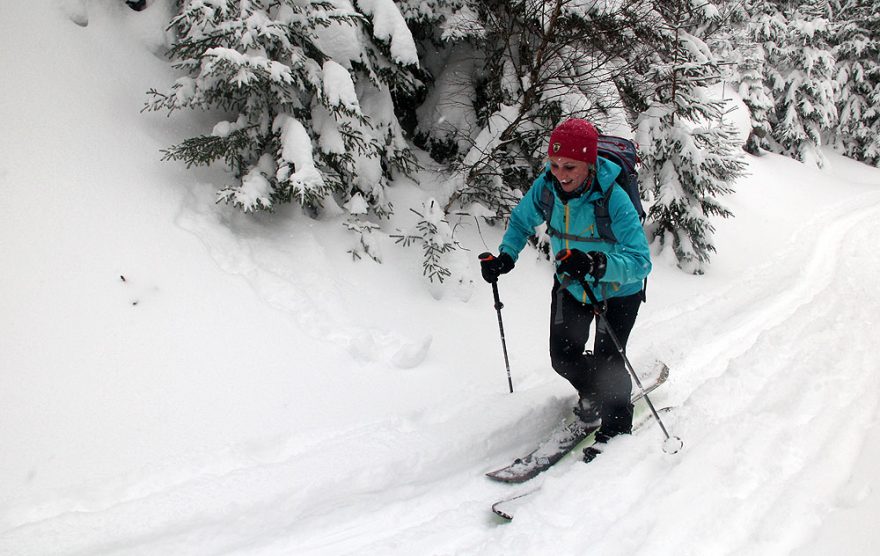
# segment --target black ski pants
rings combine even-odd
[[[605,329],[605,322],[611,327],[624,349],[635,322],[643,297],[641,292],[630,296],[608,298],[605,319],[599,318],[593,352],[584,352],[595,315],[592,304],[581,303],[554,278],[551,303],[550,352],[552,366],[557,373],[568,380],[577,390],[580,396],[589,399],[599,410],[599,414],[602,419],[601,432],[611,435],[631,432],[633,413],[633,407],[630,402],[632,386],[630,377],[622,357]]]

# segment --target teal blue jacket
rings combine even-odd
[[[625,191],[614,182],[621,169],[618,165],[600,157],[597,164],[597,178],[602,193],[593,188],[565,203],[559,197],[548,165],[511,213],[509,223],[500,246],[500,251],[509,254],[515,262],[530,236],[534,235],[534,228],[544,222],[544,215],[540,208],[540,195],[545,186],[553,190],[553,207],[550,225],[561,232],[579,238],[551,236],[550,243],[553,254],[565,249],[603,252],[607,257],[607,267],[605,275],[593,290],[599,300],[636,294],[642,290],[644,280],[652,269],[649,246],[636,210]],[[593,203],[613,186],[609,204],[609,213],[616,242],[603,239],[598,235]],[[580,284],[572,281],[567,288],[581,302],[588,303],[587,296]]]

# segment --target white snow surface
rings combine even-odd
[[[496,484],[482,476],[532,447],[569,410],[574,393],[550,368],[546,341],[551,269],[529,250],[499,283],[515,393],[509,395],[491,289],[479,279],[476,253],[496,249],[502,231],[464,219],[454,228],[471,255],[461,283],[428,289],[420,273],[420,250],[384,246],[385,263],[351,262],[341,215],[312,220],[293,207],[251,216],[212,202],[220,170],[191,170],[161,161],[158,150],[217,123],[201,114],[139,114],[147,89],[172,83],[175,76],[160,55],[166,4],[158,0],[139,14],[114,1],[4,2],[0,10],[0,60],[6,86],[0,97],[0,253],[0,555],[147,554],[337,555],[488,554],[712,555],[717,554],[874,554],[879,541],[880,356],[876,348],[880,274],[880,172],[825,151],[832,165],[822,171],[773,155],[748,159],[750,174],[725,201],[737,218],[717,222],[717,254],[703,277],[684,274],[657,248],[645,303],[630,341],[629,356],[640,369],[659,359],[669,364],[672,377],[652,398],[657,406],[675,406],[665,424],[685,442],[681,454],[665,455],[658,427],[616,441],[590,466],[569,457],[536,481],[544,485],[507,524],[490,513],[491,503],[525,488]],[[432,196],[447,179],[426,166],[422,189],[400,180],[391,191],[401,229],[411,224],[406,208]]]

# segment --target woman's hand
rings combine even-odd
[[[487,252],[479,256],[481,267],[481,273],[484,280],[489,283],[496,282],[500,275],[508,272],[513,269],[515,264],[511,256],[506,253],[502,252],[497,256]]]
[[[589,275],[596,279],[601,279],[605,274],[607,266],[607,258],[605,254],[597,251],[584,252],[576,249],[566,249],[557,253],[556,258],[557,272],[567,274],[572,278],[578,280],[583,280]]]

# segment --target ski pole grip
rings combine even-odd
[[[503,308],[503,304],[501,303],[498,291],[497,281],[491,283],[492,287],[495,304],[495,308],[499,310]],[[494,260],[496,257],[492,253],[488,252],[483,252],[478,257],[481,262]]]

